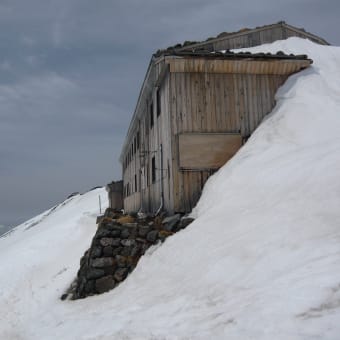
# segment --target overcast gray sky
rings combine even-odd
[[[120,179],[121,173],[118,157],[136,102],[139,91],[151,54],[157,50],[186,40],[201,40],[224,31],[235,31],[245,27],[255,27],[283,20],[292,25],[301,27],[324,38],[333,44],[340,45],[339,24],[340,4],[339,0],[287,0],[283,1],[263,0],[241,0],[235,1],[209,0],[95,0],[0,0],[0,225],[14,225],[41,212],[62,200],[73,191],[85,191],[94,186],[105,184],[113,179]]]

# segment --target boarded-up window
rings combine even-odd
[[[224,133],[185,133],[179,135],[179,162],[181,170],[193,170],[216,169],[223,165],[238,151],[242,144],[242,138],[240,134]]]

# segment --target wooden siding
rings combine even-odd
[[[264,116],[271,111],[275,104],[275,94],[279,86],[281,86],[288,75],[244,74],[214,73],[187,73],[176,72],[170,74],[171,121],[172,137],[172,184],[174,188],[174,211],[189,212],[193,207],[199,198],[204,184],[214,169],[210,169],[202,171],[181,171],[179,161],[179,134],[192,132],[209,133],[240,133],[245,141],[260,123]]]
[[[307,66],[304,61],[290,61],[286,63],[279,61],[261,61],[258,65],[256,60],[229,60],[193,58],[189,59],[174,57],[163,57],[154,61],[144,83],[122,152],[121,159],[123,166],[124,194],[124,209],[128,212],[138,211],[155,212],[161,207],[170,213],[177,212],[190,212],[199,198],[203,187],[207,179],[216,169],[215,164],[206,169],[199,168],[181,169],[180,161],[181,135],[189,133],[218,134],[231,133],[241,135],[243,144],[257,127],[265,115],[271,111],[275,104],[275,93],[287,78],[289,74]],[[134,146],[136,135],[140,136],[139,147]],[[155,175],[152,179],[152,165],[153,161],[155,165]],[[151,126],[151,107],[153,118],[153,126]],[[237,147],[233,147],[232,154],[236,151]],[[160,102],[160,111],[157,115],[158,108]]]
[[[204,170],[217,169],[223,165],[238,151],[242,144],[242,136],[239,134],[204,133],[185,133],[183,134],[179,134],[179,141],[178,145],[179,151],[179,164],[180,170]]]
[[[137,176],[138,187],[136,192],[131,192],[124,199],[124,207],[127,212],[140,211],[156,212],[161,205],[161,197],[163,191],[163,207],[170,212],[173,208],[173,188],[169,184],[169,175],[170,164],[172,160],[171,151],[169,120],[169,77],[167,73],[167,66],[162,61],[154,65],[155,69],[154,71],[155,77],[150,77],[146,82],[146,88],[150,91],[145,91],[140,102],[138,123],[135,124],[135,128],[130,130],[135,132],[131,134],[130,140],[134,140],[134,136],[139,130],[140,142],[140,148],[133,157],[127,168],[123,170],[123,177],[125,186],[129,183],[134,183],[135,176]],[[152,159],[155,158],[155,178],[153,182],[152,178]],[[122,159],[126,158],[129,152],[129,147],[122,155]],[[151,113],[153,116],[153,125],[151,125]],[[159,114],[157,114],[157,107],[161,108]],[[160,103],[156,102],[159,98]],[[149,111],[152,107],[152,113]]]
[[[290,74],[300,71],[302,69],[307,68],[310,64],[310,60],[264,60],[242,59],[236,60],[216,59],[210,60],[206,58],[169,58],[170,72],[177,72],[181,73],[186,72],[197,72],[218,73],[247,74],[283,75]]]

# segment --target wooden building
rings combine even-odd
[[[162,209],[170,213],[179,212],[189,212],[199,199],[204,184],[210,175],[229,160],[233,156],[259,124],[265,115],[271,111],[275,104],[274,96],[279,86],[292,74],[308,67],[312,61],[305,56],[295,56],[279,53],[274,55],[268,54],[233,53],[229,51],[223,53],[185,49],[180,48],[160,51],[152,57],[140,93],[137,104],[123,147],[120,159],[123,167],[123,186],[124,208],[126,212],[139,211],[156,213]]]

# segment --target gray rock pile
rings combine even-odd
[[[146,251],[151,246],[159,242],[164,242],[167,237],[184,228],[194,220],[187,217],[182,217],[178,214],[164,218],[160,216],[155,217],[145,216],[137,216],[124,215],[109,208],[104,215],[98,218],[98,228],[91,245],[80,261],[80,268],[78,272],[77,277],[69,289],[61,298],[77,299],[106,292],[114,288],[128,276],[136,266],[140,258]]]

